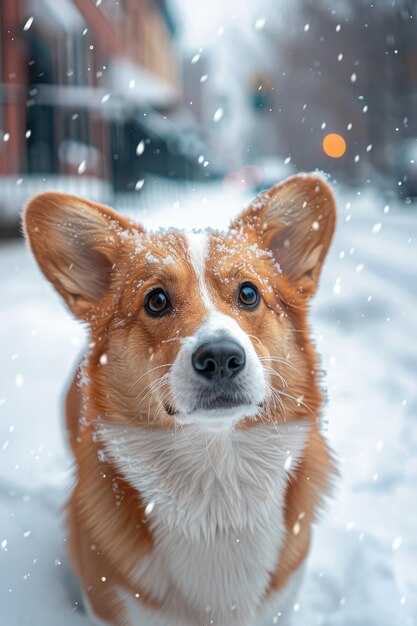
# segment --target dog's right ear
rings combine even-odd
[[[118,232],[131,229],[129,222],[105,206],[93,203],[74,196],[59,193],[47,192],[36,196],[29,202],[24,211],[24,231],[34,255],[44,274],[62,296],[73,313],[81,319],[87,319],[91,307],[105,296],[110,282],[112,269],[117,260],[121,242]]]

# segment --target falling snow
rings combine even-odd
[[[337,187],[339,214],[337,233],[310,316],[324,371],[328,397],[322,423],[338,461],[341,476],[316,528],[301,593],[293,601],[293,626],[416,626],[417,540],[415,535],[417,490],[415,459],[417,428],[415,418],[415,351],[416,321],[415,266],[417,233],[415,215],[390,197],[390,204],[374,190],[357,194]],[[0,541],[0,603],[3,620],[25,626],[35,623],[51,626],[61,621],[66,626],[89,626],[86,616],[74,608],[80,597],[67,560],[61,511],[71,480],[71,459],[62,434],[62,392],[79,359],[80,346],[88,340],[82,327],[72,320],[28,256],[20,240],[0,249],[0,342],[2,353],[0,385],[0,499],[1,536]],[[174,190],[166,205],[144,217],[145,225],[169,227],[174,217],[178,226],[226,225],[233,214],[249,200],[220,187],[205,203],[196,192],[186,200]],[[139,233],[119,232],[121,245],[132,238],[143,253],[143,239]],[[302,512],[290,530],[296,536],[304,531]],[[290,474],[294,470],[290,453],[285,457],[285,468]],[[144,515],[150,516],[159,503],[148,502]],[[103,586],[108,585],[106,572],[98,573]],[[104,363],[102,353],[99,363],[109,371],[111,364]],[[88,383],[85,365],[80,380]],[[271,622],[280,625],[278,614]]]
[[[266,23],[266,19],[263,17],[261,17],[257,19],[255,23],[255,28],[258,30],[260,30],[264,28]]]
[[[23,29],[24,31],[28,31],[31,27],[33,23],[34,19],[34,18],[32,15],[26,22],[24,25]]]
[[[224,112],[223,108],[218,108],[215,112],[213,116],[213,121],[215,122],[219,122],[222,118],[224,114]]]
[[[143,154],[145,150],[145,142],[146,141],[142,140],[137,144],[136,151],[136,155],[139,156]]]

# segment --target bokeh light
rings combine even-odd
[[[343,156],[346,150],[346,142],[344,138],[340,134],[334,133],[329,133],[324,137],[323,142],[323,149],[326,155],[332,158],[339,158]]]

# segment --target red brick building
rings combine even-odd
[[[46,176],[49,185],[59,188],[64,176],[66,189],[70,181],[84,193],[106,200],[111,190],[122,191],[134,189],[136,181],[146,172],[168,176],[193,178],[206,175],[197,160],[205,144],[201,132],[182,106],[180,80],[174,40],[175,26],[165,0],[0,0],[0,181],[4,192],[0,204],[0,211],[31,194]],[[21,188],[21,193],[16,193],[16,186]]]

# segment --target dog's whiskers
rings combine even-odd
[[[165,363],[167,364],[162,364],[148,370],[136,380],[133,384],[127,391],[128,392],[129,392],[147,375],[159,369],[164,367],[168,367],[172,366],[172,363]]]

